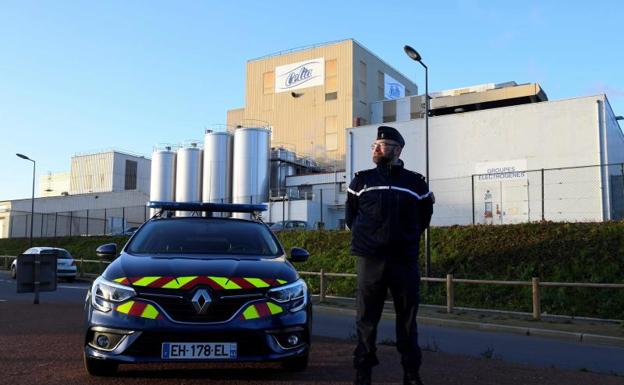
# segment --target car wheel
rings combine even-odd
[[[12,279],[16,279],[16,268],[15,266],[11,266],[11,272],[10,274]]]
[[[86,353],[83,353],[84,360],[84,364],[85,368],[90,375],[95,376],[112,376],[116,374],[118,367],[118,363],[95,359],[87,356]]]
[[[285,360],[281,362],[282,369],[293,372],[298,372],[303,371],[307,368],[309,359],[308,353],[294,358],[290,358]]]

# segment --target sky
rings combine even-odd
[[[0,0],[0,200],[30,198],[32,185],[32,163],[14,156],[19,152],[36,160],[36,196],[39,192],[39,176],[70,170],[71,155],[113,149],[149,156],[158,143],[178,143],[192,139],[202,139],[204,130],[226,122],[226,110],[244,106],[246,60],[289,49],[352,37],[424,89],[424,70],[403,53],[405,43],[416,48],[429,68],[429,90],[433,91],[509,81],[539,83],[552,100],[606,93],[616,115],[624,115],[624,1],[566,1],[556,0],[494,1],[463,0],[451,1],[280,1],[56,1]]]

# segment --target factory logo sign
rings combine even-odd
[[[324,57],[287,65],[281,66],[275,68],[275,93],[290,91],[315,86],[322,86],[324,83]]]
[[[387,74],[384,74],[384,99],[396,99],[405,97],[405,86]]]

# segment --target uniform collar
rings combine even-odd
[[[381,174],[385,176],[398,174],[404,167],[404,163],[400,158],[397,163],[386,165],[377,165],[377,169]]]

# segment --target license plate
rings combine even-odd
[[[220,359],[231,360],[237,358],[237,343],[179,343],[167,342],[162,344],[162,351],[161,358],[169,360],[184,359],[211,360],[216,360]]]

